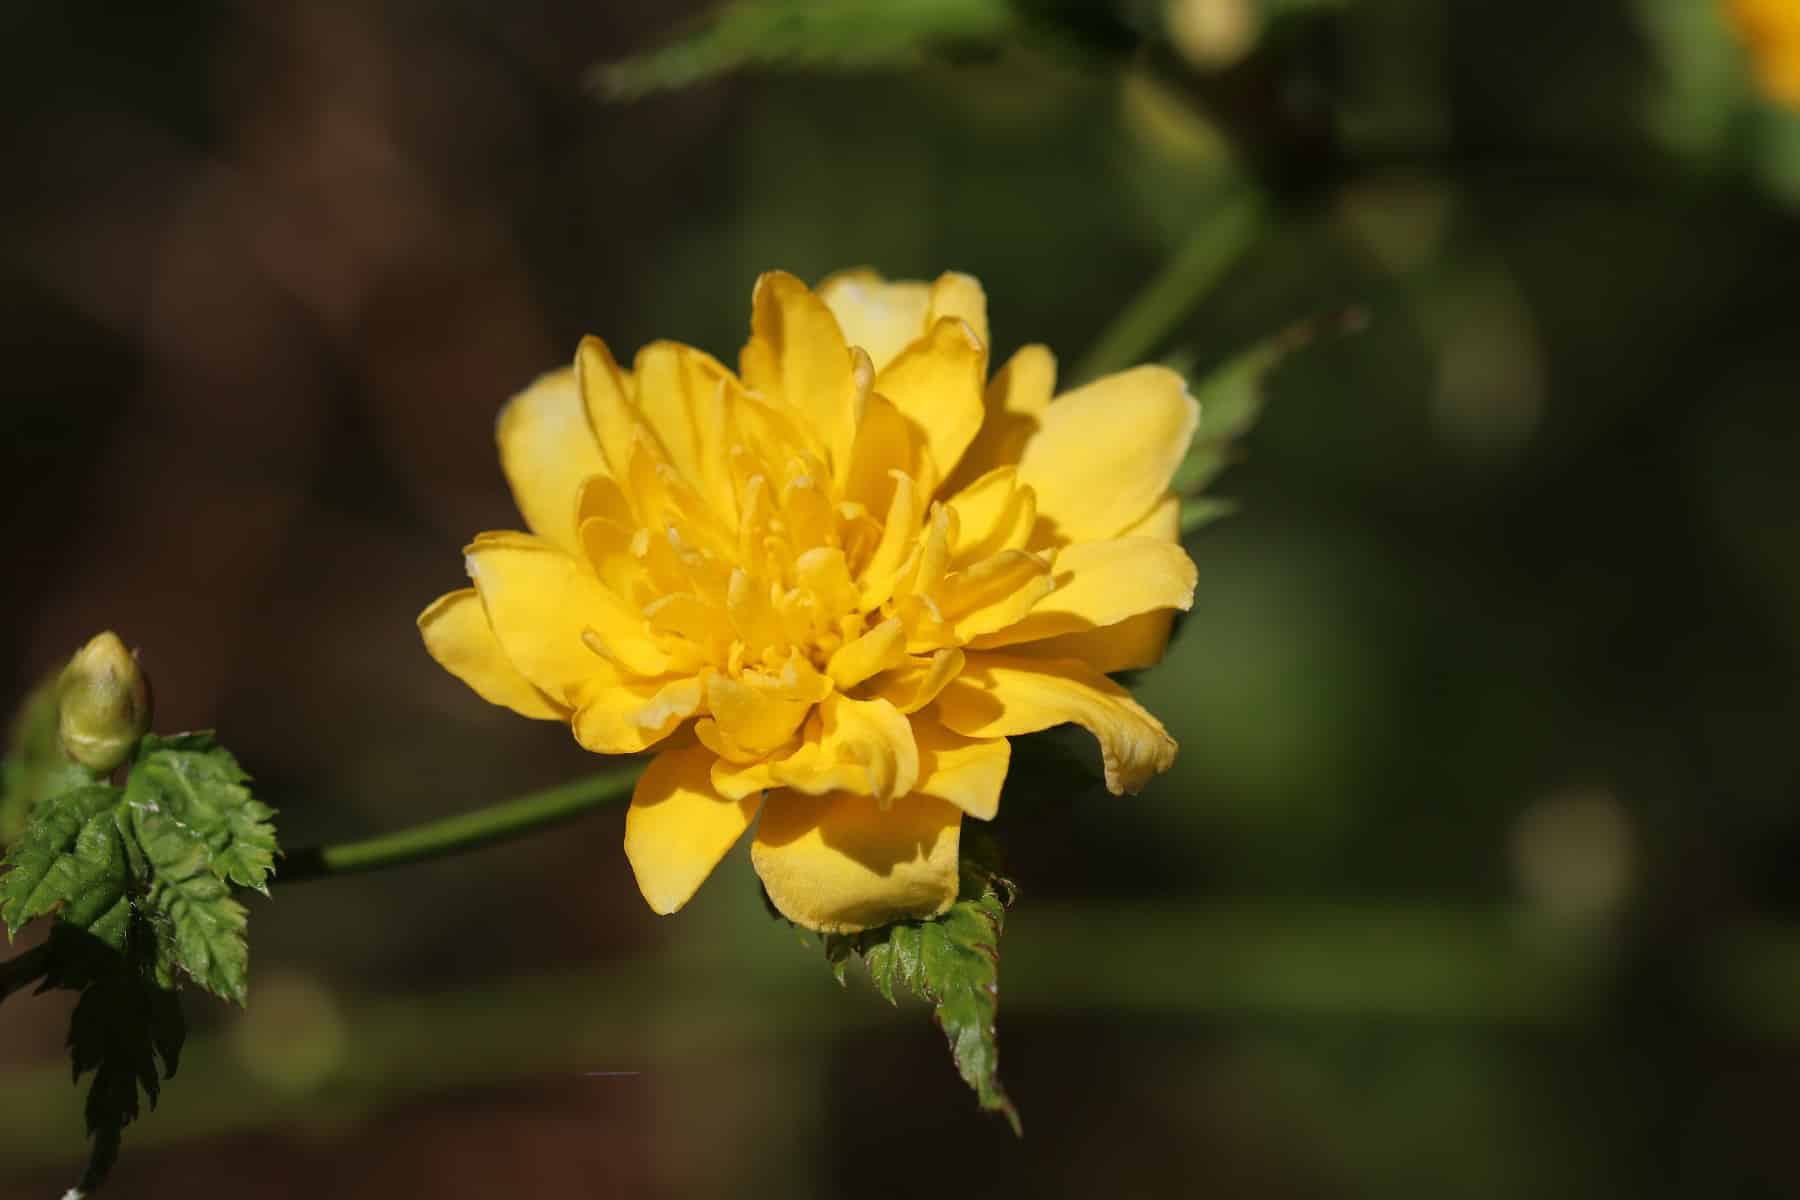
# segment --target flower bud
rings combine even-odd
[[[150,724],[151,702],[148,682],[135,657],[114,632],[99,634],[76,653],[61,676],[58,731],[62,747],[70,758],[96,772],[110,772],[125,761]]]

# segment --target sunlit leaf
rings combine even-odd
[[[119,790],[105,785],[90,785],[56,796],[43,806],[4,860],[5,873],[0,875],[0,916],[13,936],[30,920],[56,912],[64,922],[122,945],[130,871],[125,841],[118,824]]]

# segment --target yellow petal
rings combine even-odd
[[[596,443],[611,475],[624,480],[629,466],[630,452],[638,424],[629,376],[619,368],[606,344],[599,337],[587,336],[579,344],[574,369],[577,384]]]
[[[576,739],[586,750],[602,754],[636,754],[663,740],[699,710],[705,694],[702,680],[696,676],[666,680],[605,681],[587,686],[576,699],[580,702],[571,725]]]
[[[752,336],[740,355],[740,370],[745,386],[766,395],[801,416],[803,427],[812,429],[829,455],[834,469],[849,462],[856,424],[857,389],[849,348],[831,310],[797,278],[785,272],[768,272],[758,279],[753,296]]]
[[[730,801],[714,793],[707,778],[713,755],[702,746],[692,745],[663,751],[651,763],[637,782],[625,824],[624,848],[642,894],[654,912],[665,915],[681,909],[755,817],[761,797]]]
[[[896,480],[879,541],[857,577],[861,588],[859,603],[864,610],[875,610],[892,595],[918,532],[920,512],[920,492],[911,476],[899,475]]]
[[[1142,613],[1103,628],[1060,635],[1014,647],[1012,652],[1046,658],[1075,658],[1104,674],[1153,666],[1164,656],[1177,612],[1172,608]],[[1127,528],[1121,537],[1150,537],[1170,543],[1179,539],[1180,498],[1171,492],[1141,521]]]
[[[1040,344],[1022,347],[990,380],[984,392],[985,419],[974,443],[968,448],[957,471],[948,479],[947,489],[956,492],[997,467],[1018,465],[1025,444],[1038,429],[1041,417],[1051,401],[1056,379],[1056,362],[1050,351]]]
[[[831,682],[796,653],[777,674],[746,670],[737,678],[715,674],[707,682],[707,704],[719,732],[733,745],[751,755],[768,754],[793,738],[813,706],[831,693]]]
[[[985,346],[990,343],[986,296],[981,284],[972,276],[957,272],[945,272],[930,286],[930,303],[924,327],[929,329],[945,318],[956,318],[966,323],[979,341]]]
[[[900,476],[913,478],[922,499],[930,496],[939,477],[934,458],[930,454],[923,429],[900,412],[890,400],[879,394],[869,396],[856,431],[854,458],[841,483],[841,497],[874,513],[887,513]]]
[[[572,369],[546,373],[507,403],[498,419],[496,432],[502,468],[510,484],[519,511],[532,530],[562,550],[578,553],[577,503],[584,481],[607,470],[588,422]]]
[[[1158,721],[1134,701],[1126,690],[1084,664],[1073,660],[1047,660],[990,653],[969,654],[964,670],[937,696],[937,712],[945,727],[968,737],[1009,737],[1072,722],[1087,728],[1100,741],[1107,787],[1115,794],[1138,791],[1154,775],[1171,766],[1178,746]]]
[[[1056,552],[1053,569],[1054,589],[1016,622],[982,634],[971,643],[976,648],[996,647],[1107,627],[1140,614],[1169,609],[1190,609],[1196,580],[1194,563],[1180,544],[1149,537],[1130,537],[1068,545]]]
[[[833,653],[827,665],[827,671],[837,688],[846,690],[854,687],[875,674],[898,665],[905,659],[905,632],[900,620],[889,618],[854,640],[846,643]]]
[[[1118,537],[1150,537],[1169,542],[1180,541],[1180,520],[1181,496],[1170,491],[1155,505],[1145,517],[1121,530]]]
[[[788,787],[813,796],[838,791],[871,795],[884,804],[912,789],[919,778],[920,760],[910,721],[886,700],[859,701],[835,694],[822,702],[807,723],[804,738],[793,751],[752,763],[723,763],[713,771],[713,781],[723,794],[738,796],[760,788]]]
[[[958,846],[962,813],[955,806],[931,796],[905,796],[884,809],[871,796],[837,793],[814,797],[782,791],[769,796],[752,845],[752,861],[775,907],[791,921],[818,932],[852,933],[899,920],[927,918],[947,910],[958,891]]]
[[[832,275],[821,283],[817,293],[836,317],[848,343],[866,350],[876,371],[881,370],[926,331],[933,289],[920,281],[889,282],[870,269],[856,269]]]
[[[957,514],[958,538],[953,550],[952,562],[959,566],[979,561],[1011,549],[1023,548],[1029,540],[1036,522],[1036,498],[1032,489],[1019,483],[1017,467],[1006,466],[992,470],[953,494],[946,504]]]
[[[945,579],[937,599],[944,618],[951,624],[958,639],[984,645],[983,635],[994,636],[992,631],[1014,629],[1034,618],[1036,609],[1055,597],[1056,577],[1046,561],[1023,550],[1014,549],[981,560]]]
[[[1111,538],[1150,512],[1167,490],[1171,476],[1185,454],[1197,424],[1198,410],[1180,375],[1165,368],[1150,365],[1107,377],[1057,399],[1044,412],[1039,429],[1025,445],[1019,462],[1021,479],[1035,489],[1042,537],[1055,544]]]
[[[529,681],[555,698],[568,703],[581,685],[616,668],[647,676],[664,674],[668,659],[647,640],[641,618],[603,585],[585,564],[540,539],[516,532],[480,535],[465,551],[467,567],[493,629],[507,657]],[[590,648],[597,639],[604,642],[612,665]]]
[[[931,703],[943,689],[964,667],[965,657],[961,648],[949,647],[936,651],[928,657],[913,658],[897,667],[874,677],[860,690],[870,698],[885,699],[903,713],[913,713]]]
[[[504,655],[474,588],[451,592],[429,606],[419,617],[417,622],[428,652],[442,666],[487,701],[534,719],[566,720],[569,711],[527,681]]]
[[[914,792],[949,801],[969,816],[990,821],[996,814],[1010,759],[1010,746],[1005,738],[970,739],[951,732],[935,720],[914,721],[913,730],[920,757],[920,777]]]
[[[642,421],[655,436],[671,467],[707,502],[713,513],[728,525],[736,521],[735,497],[726,456],[727,409],[735,399],[736,382],[728,370],[709,355],[679,343],[660,340],[642,348],[633,363],[637,406]]]
[[[925,433],[925,443],[941,478],[953,471],[978,432],[984,419],[983,393],[987,361],[986,346],[964,320],[951,318],[938,321],[922,339],[907,348],[875,378],[875,390]]]

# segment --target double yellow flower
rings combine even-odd
[[[933,283],[889,283],[866,271],[835,275],[816,291],[779,271],[759,278],[738,373],[685,344],[653,342],[624,371],[599,339],[584,339],[572,368],[544,376],[508,404],[497,426],[501,462],[529,532],[480,533],[464,553],[474,587],[442,596],[418,620],[430,654],[484,698],[529,717],[567,722],[584,748],[606,755],[660,750],[638,782],[626,820],[625,849],[644,897],[658,913],[677,911],[754,821],[753,863],[777,908],[811,930],[847,932],[944,911],[957,895],[960,821],[994,817],[1010,759],[1007,738],[1073,721],[1097,736],[1110,790],[1132,792],[1174,760],[1176,742],[1108,673],[1146,666],[1162,657],[1174,612],[1191,605],[1195,568],[1178,541],[1178,500],[1168,488],[1195,430],[1198,408],[1175,372],[1140,366],[1054,398],[1055,360],[1043,346],[1025,346],[989,379],[986,298],[974,278],[948,273]]]

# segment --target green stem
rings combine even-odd
[[[1157,275],[1113,321],[1075,370],[1075,381],[1085,382],[1145,361],[1253,243],[1263,219],[1257,203],[1245,194],[1230,196],[1192,233]]]
[[[285,854],[277,879],[285,883],[370,871],[457,854],[520,837],[570,820],[588,811],[627,801],[639,771],[633,768],[591,776],[452,817],[357,842],[303,848]]]

